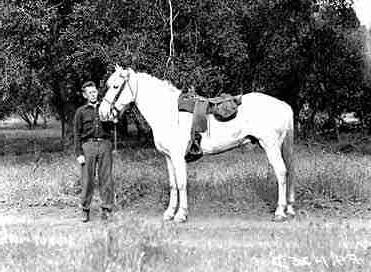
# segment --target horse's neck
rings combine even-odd
[[[173,126],[176,120],[178,108],[177,103],[180,92],[175,91],[170,89],[172,86],[166,86],[163,82],[158,82],[157,83],[158,79],[148,76],[144,76],[138,73],[137,88],[137,96],[135,102],[139,110],[143,116],[149,124],[154,132],[158,129],[162,129],[166,126]]]

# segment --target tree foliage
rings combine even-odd
[[[0,59],[3,64],[1,67],[2,80],[0,83],[0,91],[2,95],[2,108],[6,109],[6,114],[13,112],[18,113],[27,123],[31,127],[36,123],[38,115],[43,112],[47,102],[46,100],[49,90],[48,82],[44,80],[43,76],[46,62],[45,53],[50,34],[49,24],[54,17],[53,8],[48,8],[41,0],[20,5],[16,2],[9,2],[1,21],[1,35],[2,39]]]
[[[2,80],[0,88],[3,97],[12,97],[17,104],[27,101],[29,111],[43,103],[49,103],[63,123],[69,124],[75,108],[81,103],[80,86],[86,80],[94,80],[98,85],[105,81],[115,63],[149,73],[161,78],[169,80],[179,88],[185,90],[194,85],[197,92],[206,96],[214,96],[222,92],[237,94],[258,91],[270,94],[286,101],[292,105],[297,117],[304,104],[309,105],[313,113],[326,111],[334,121],[343,111],[355,111],[362,117],[370,114],[370,73],[365,64],[365,37],[370,34],[360,27],[350,0],[264,0],[260,1],[248,0],[221,1],[203,0],[172,1],[173,22],[169,21],[169,0],[133,1],[109,0],[104,1],[58,0],[16,1],[7,0],[7,12],[1,14],[1,46]],[[23,95],[25,90],[42,99],[26,100]],[[174,49],[169,63],[170,37],[174,37]],[[170,33],[171,24],[174,32]]]

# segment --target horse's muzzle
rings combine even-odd
[[[111,108],[109,104],[105,101],[102,101],[99,107],[99,116],[102,121],[109,121],[114,118],[113,117],[111,112]]]

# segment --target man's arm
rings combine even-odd
[[[74,139],[75,153],[77,157],[83,155],[82,143],[81,139],[82,129],[82,118],[81,109],[78,109],[75,114],[74,119]]]

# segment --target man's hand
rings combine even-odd
[[[85,163],[85,159],[84,155],[81,155],[77,157],[77,159],[78,163],[82,165],[83,164]]]

